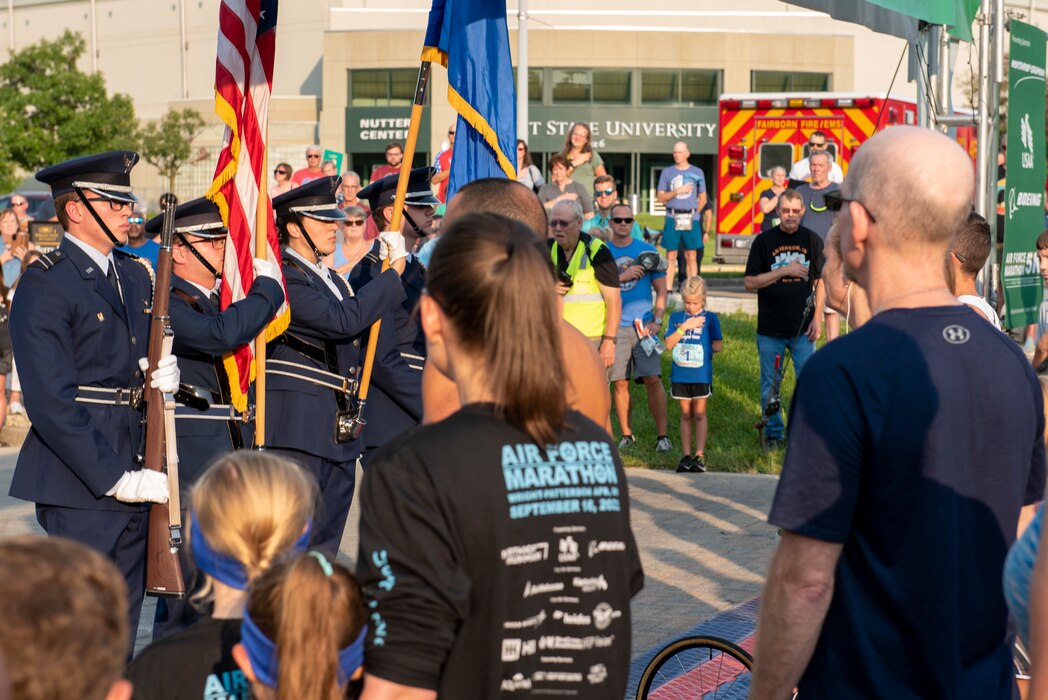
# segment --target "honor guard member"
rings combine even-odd
[[[377,355],[373,373],[373,383],[369,391],[365,418],[369,424],[364,434],[365,447],[363,464],[366,468],[380,446],[422,421],[421,377],[425,361],[425,339],[416,320],[415,309],[424,286],[424,267],[414,255],[409,255],[403,278],[406,302],[383,319],[380,342],[384,345],[392,340],[396,345],[399,358],[383,354]],[[409,248],[432,228],[433,213],[439,202],[432,192],[430,184],[433,168],[416,168],[411,171],[406,197],[401,229]],[[361,191],[360,196],[368,199],[377,225],[383,230],[388,229],[399,176],[392,175],[380,180]],[[376,245],[350,273],[350,283],[356,289],[365,284],[380,272],[382,263],[380,247]]]
[[[233,408],[228,376],[223,365],[225,355],[253,340],[274,317],[284,300],[279,267],[267,260],[253,260],[255,279],[245,298],[220,311],[218,291],[228,234],[217,205],[203,197],[180,205],[176,208],[172,244],[173,273],[170,306],[171,326],[174,334],[173,353],[177,357],[183,383],[176,397],[176,437],[179,459],[179,481],[182,503],[189,504],[189,490],[215,457],[222,453],[242,448],[252,443],[252,410],[243,415]],[[157,602],[153,631],[154,640],[191,624],[199,616],[185,600],[161,598]],[[191,586],[195,569],[184,548],[180,552],[184,580]],[[149,235],[159,235],[163,224],[162,214],[145,223]]]
[[[410,364],[423,365],[426,352],[425,339],[415,313],[416,308],[425,286],[425,268],[411,252],[419,240],[431,234],[435,207],[441,203],[433,194],[430,182],[436,170],[431,167],[411,169],[405,200],[401,228],[409,254],[402,280],[406,296],[403,306],[405,314],[397,314],[398,342]],[[358,197],[368,201],[375,221],[380,231],[387,231],[392,217],[399,175],[391,175],[372,183],[358,193]],[[351,272],[350,279],[355,288],[375,278],[380,273],[382,260],[377,245]]]
[[[32,427],[20,452],[10,490],[12,496],[36,503],[37,520],[49,535],[67,537],[86,544],[112,559],[128,582],[130,630],[135,635],[143,597],[147,538],[148,502],[165,503],[168,498],[167,476],[144,468],[141,455],[144,445],[143,364],[147,350],[152,299],[152,270],[144,260],[115,248],[127,242],[130,216],[136,200],[129,177],[139,155],[125,150],[77,158],[39,171],[36,179],[50,186],[58,219],[66,232],[60,247],[32,264],[19,280],[19,303],[11,310],[10,329],[24,394],[24,403]],[[151,384],[165,392],[176,392],[179,380],[174,356],[162,357]]]
[[[315,476],[321,493],[311,535],[311,544],[335,554],[338,550],[355,487],[355,462],[361,452],[356,411],[357,378],[363,357],[360,337],[384,314],[401,305],[405,296],[399,276],[404,270],[406,254],[402,235],[381,233],[384,251],[393,261],[391,268],[355,293],[346,281],[324,265],[321,259],[335,249],[337,222],[345,217],[335,204],[339,178],[325,176],[277,197],[273,202],[283,249],[283,272],[292,316],[288,330],[268,345],[266,446],[298,462]]]

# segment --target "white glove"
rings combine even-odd
[[[381,260],[388,258],[391,263],[407,257],[406,244],[402,233],[389,231],[390,232],[384,232],[379,235],[380,248],[379,252]]]
[[[253,270],[256,278],[263,277],[268,277],[280,283],[282,279],[280,267],[267,259],[257,258],[253,258]]]
[[[168,355],[161,358],[156,369],[151,376],[150,387],[159,390],[163,393],[175,393],[179,390],[180,378],[180,373],[175,355]],[[148,358],[142,357],[138,362],[140,369],[144,372],[148,372]]]
[[[169,498],[169,487],[167,475],[158,471],[147,469],[142,469],[130,472],[125,472],[118,481],[106,494],[121,502],[130,503],[152,502],[159,503],[166,503]]]

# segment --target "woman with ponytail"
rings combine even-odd
[[[455,383],[463,407],[446,419],[418,428],[380,451],[362,486],[360,545],[357,568],[370,612],[366,673],[362,698],[488,698],[525,691],[620,699],[625,693],[630,653],[630,597],[642,587],[643,577],[629,523],[627,484],[618,454],[602,427],[565,406],[557,299],[547,250],[524,225],[494,214],[470,214],[457,218],[444,232],[427,271],[427,290],[418,309],[427,340],[428,361]]]
[[[252,583],[247,607],[242,624],[241,642],[232,651],[258,700],[340,700],[357,697],[357,685],[350,682],[360,678],[366,632],[365,613],[359,585],[349,570],[315,550],[278,563]]]
[[[316,487],[312,477],[292,462],[270,453],[239,451],[218,457],[192,489],[188,541],[191,556],[204,581],[193,602],[203,609],[211,608],[211,614],[190,627],[151,644],[130,664],[127,674],[133,684],[135,700],[175,700],[185,698],[222,697],[232,700],[248,700],[251,690],[232,657],[233,646],[240,641],[240,626],[249,584],[280,557],[290,551],[303,551],[307,545]]]

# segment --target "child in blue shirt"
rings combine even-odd
[[[716,314],[705,310],[706,296],[706,282],[697,275],[688,278],[681,287],[684,310],[672,313],[669,319],[665,339],[666,348],[672,353],[671,396],[680,402],[681,414],[680,427],[683,455],[676,469],[677,472],[706,472],[704,453],[708,430],[706,401],[712,394],[712,359],[714,353],[721,351],[723,345],[720,324]],[[691,453],[691,440],[693,433],[695,438],[695,452]]]

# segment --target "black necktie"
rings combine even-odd
[[[120,290],[114,262],[110,260],[107,273],[107,278],[112,287],[116,290],[118,294]]]
[[[209,296],[210,301],[214,305],[216,309],[220,308],[220,295],[216,292],[212,292]]]

